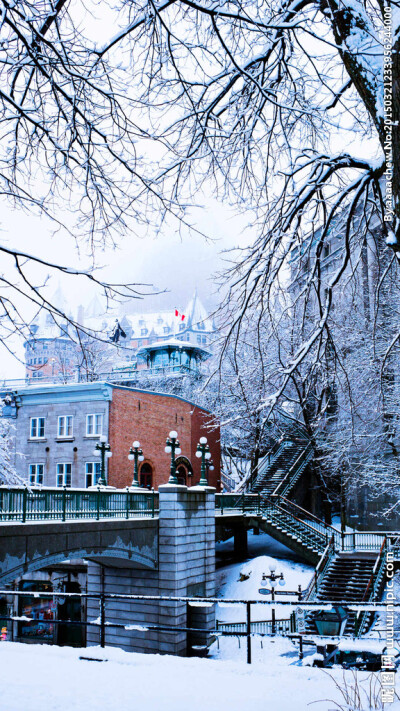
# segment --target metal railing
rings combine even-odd
[[[296,615],[292,612],[289,619],[275,621],[275,630],[272,629],[272,621],[251,621],[251,608],[255,605],[274,605],[272,601],[245,600],[227,599],[223,600],[224,605],[244,604],[246,613],[246,622],[234,623],[218,621],[214,630],[211,626],[195,627],[190,624],[190,607],[202,605],[209,607],[216,603],[222,603],[220,598],[171,597],[155,595],[116,594],[96,593],[75,593],[35,590],[24,591],[8,590],[0,590],[0,597],[27,598],[47,598],[52,605],[53,614],[47,619],[40,619],[40,625],[58,625],[89,628],[97,628],[100,647],[104,648],[107,643],[107,633],[114,629],[131,634],[147,635],[162,632],[165,641],[165,633],[173,635],[185,633],[203,637],[206,647],[218,637],[246,637],[247,662],[252,663],[252,637],[256,635],[296,635]],[[142,619],[146,604],[151,601],[164,604],[169,603],[177,604],[182,603],[186,605],[186,624],[150,623]],[[98,617],[94,619],[57,619],[57,601],[63,605],[66,599],[93,600],[98,602]],[[124,619],[124,611],[119,609],[117,621],[109,620],[110,615],[117,616],[107,606],[107,601],[126,601],[129,606],[133,603],[143,603],[143,610],[136,608],[137,623],[132,624],[132,608],[130,608],[129,620]],[[35,624],[39,620],[34,614],[30,616],[14,614],[11,609],[9,613],[0,617],[2,623],[12,623],[10,641],[14,641],[13,623]],[[311,605],[317,610],[330,609],[332,602],[296,602],[290,601],[282,604],[296,607],[305,605],[307,610]],[[301,634],[299,636],[299,657],[302,658]],[[315,645],[315,635],[312,635],[310,642]],[[90,614],[96,614],[91,604]],[[365,609],[370,609],[371,605],[366,604]],[[394,604],[400,607],[400,602]],[[190,636],[188,642],[190,646]]]
[[[262,515],[261,494],[231,493],[224,493],[215,495],[215,509],[216,513],[224,514],[228,515],[232,513],[241,514],[251,514]]]
[[[296,632],[296,625],[294,612],[289,618],[283,619],[276,619],[273,624],[272,620],[255,621],[251,621],[250,626],[251,634],[264,635],[270,635],[277,634],[282,636]],[[218,631],[235,633],[246,633],[247,627],[247,622],[227,622],[216,620],[216,630]]]
[[[303,600],[313,600],[317,593],[320,585],[329,567],[331,562],[335,556],[335,545],[334,538],[333,535],[323,554],[317,566],[313,577],[303,595]]]
[[[227,494],[216,494],[216,513],[221,515],[240,514],[245,515],[264,516],[275,526],[282,526],[288,533],[298,536],[304,544],[317,542],[321,553],[333,536],[335,552],[348,552],[361,551],[372,552],[379,551],[386,536],[397,558],[400,558],[400,533],[396,532],[368,531],[363,532],[357,531],[343,533],[308,511],[282,496],[270,498],[265,497],[260,494]]]
[[[384,583],[384,577],[386,565],[387,547],[387,539],[385,537],[375,563],[371,577],[366,589],[362,602],[371,602],[379,599]],[[371,613],[367,611],[361,611],[357,613],[355,623],[355,633],[358,638],[366,632],[371,617]]]
[[[252,636],[257,635],[283,635],[296,634],[296,621],[294,613],[290,612],[290,618],[285,620],[275,620],[276,628],[272,632],[272,621],[251,621],[251,610],[254,605],[274,606],[276,602],[269,600],[253,600],[188,597],[179,597],[156,595],[122,594],[118,593],[65,592],[36,590],[9,590],[0,590],[0,598],[37,598],[48,599],[54,611],[49,619],[40,619],[40,625],[71,625],[75,627],[97,628],[100,647],[105,648],[107,641],[107,632],[115,629],[127,632],[143,635],[161,632],[173,635],[184,633],[202,635],[210,639],[227,636],[242,637],[246,638],[247,662],[252,663]],[[219,621],[215,627],[191,627],[189,609],[191,605],[208,607],[222,602],[226,605],[244,605],[246,614],[246,622],[235,623]],[[148,602],[157,602],[164,605],[170,603],[174,605],[181,603],[186,604],[186,625],[180,621],[178,625],[150,623],[143,619]],[[68,600],[93,600],[98,602],[98,616],[94,619],[58,619],[57,614],[57,604],[63,604]],[[118,622],[109,619],[111,615],[116,616],[116,612],[108,607],[106,603],[111,601],[126,602],[130,606],[134,603],[143,603],[143,609],[136,608],[137,623],[132,624],[132,608],[129,609],[129,620],[124,619],[124,611],[120,609],[118,613]],[[280,605],[298,608],[303,606],[307,610],[311,607],[316,610],[328,610],[337,603],[328,600],[323,602],[291,601],[280,601]],[[1,622],[14,623],[34,624],[39,621],[35,614],[28,615],[13,614],[11,609],[9,614],[0,616]],[[376,604],[363,603],[362,607],[367,611],[376,611]],[[351,610],[354,603],[347,602],[346,607]],[[313,644],[317,635],[313,634],[310,639]],[[96,614],[97,610],[90,609],[88,614]],[[12,642],[14,638],[13,627],[10,631]],[[400,607],[400,602],[394,602],[394,607]],[[293,625],[293,632],[288,628]]]
[[[159,502],[158,493],[154,492],[136,493],[131,490],[109,490],[100,487],[94,490],[62,488],[40,488],[12,487],[0,486],[0,522],[64,521],[82,519],[124,518],[126,519],[158,516],[159,510]]]
[[[55,374],[54,375],[42,374],[39,368],[31,371],[31,375],[24,378],[6,379],[0,379],[0,390],[7,390],[18,389],[26,387],[35,387],[47,384],[67,384],[91,382],[116,382],[160,375],[175,373],[194,373],[199,371],[199,365],[197,362],[190,365],[178,363],[136,369],[114,370],[96,374],[96,376],[75,373]]]
[[[298,480],[313,455],[313,447],[310,441],[300,453],[295,461],[289,469],[289,470],[285,476],[278,484],[272,495],[273,496],[279,496],[277,495],[285,496],[293,487]]]

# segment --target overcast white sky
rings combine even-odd
[[[118,239],[118,246],[96,251],[96,261],[99,268],[96,272],[98,278],[112,282],[152,284],[157,289],[166,293],[147,297],[135,303],[130,311],[136,310],[140,312],[177,307],[183,309],[197,287],[200,298],[211,311],[217,306],[220,298],[214,275],[226,267],[228,257],[224,251],[239,246],[243,247],[250,241],[252,230],[245,232],[248,216],[237,216],[232,209],[211,199],[206,199],[207,206],[192,209],[190,217],[200,231],[210,236],[209,240],[187,229],[178,233],[175,227],[165,227],[161,235],[156,236],[152,230],[140,229],[141,238],[128,230],[125,236]],[[85,254],[77,249],[72,238],[65,232],[54,233],[54,227],[46,219],[27,215],[3,204],[0,223],[0,240],[25,251],[71,267],[84,269],[88,267],[90,261]],[[60,283],[72,311],[75,316],[78,304],[87,304],[96,293],[96,288],[89,281],[61,275],[51,278],[45,291],[51,296]],[[24,370],[21,364],[3,350],[0,354],[0,378],[23,378]],[[44,282],[48,273],[47,269],[34,268],[32,272],[37,284]],[[23,359],[23,341],[14,339],[12,346],[18,356]]]

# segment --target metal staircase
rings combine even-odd
[[[333,536],[318,565],[314,576],[304,596],[305,601],[336,602],[346,608],[346,603],[371,602],[380,600],[382,595],[385,583],[385,566],[387,547],[387,537],[383,541],[378,556],[372,551],[356,551],[349,553],[337,552]],[[369,611],[356,612],[349,610],[345,631],[346,634],[359,637],[367,632],[373,621],[374,613]],[[306,630],[308,634],[316,634],[315,614],[309,613],[306,619]]]
[[[279,497],[275,500],[262,497],[262,516],[259,521],[259,527],[270,535],[314,564],[318,562],[325,549],[331,534],[331,529],[321,521],[298,506],[283,497]]]
[[[380,600],[384,589],[386,553],[390,549],[396,561],[400,561],[400,537],[398,533],[367,532],[354,531],[349,533],[340,532],[284,497],[266,497],[260,494],[222,494],[216,496],[216,514],[223,517],[246,516],[249,526],[258,527],[316,566],[316,572],[305,594],[304,600],[337,602],[338,604],[371,602]],[[374,618],[374,612],[349,613],[345,634],[364,635],[368,630]],[[308,618],[308,633],[317,634],[313,616],[311,612]]]
[[[278,493],[285,495],[294,485],[298,481],[300,477],[313,455],[313,449],[311,443],[300,439],[281,439],[275,448],[271,449],[259,463],[257,477],[251,482],[250,487],[253,492],[259,492],[266,496]]]
[[[276,441],[264,457],[259,461],[256,471],[248,480],[245,485],[249,491],[268,497],[277,496],[287,496],[293,489],[295,485],[299,480],[307,466],[312,459],[314,452],[312,444],[305,430],[300,424],[281,413],[283,420],[287,419],[286,428],[280,439]]]
[[[339,544],[340,535],[337,531],[312,514],[285,498],[278,496],[269,498],[263,495],[245,494],[240,495],[230,494],[221,494],[216,496],[216,513],[226,516],[238,514],[245,515],[250,518],[254,517],[254,521],[248,522],[267,533],[316,566],[331,537],[336,535]]]

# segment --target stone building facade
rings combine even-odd
[[[192,486],[200,480],[200,462],[195,455],[197,443],[202,435],[207,437],[214,463],[214,471],[210,472],[210,485],[220,489],[220,445],[219,428],[210,429],[212,418],[210,413],[187,400],[176,396],[120,386],[104,382],[30,386],[17,391],[0,393],[0,397],[11,399],[14,406],[7,405],[3,410],[3,416],[13,416],[15,426],[15,454],[17,474],[32,485],[84,488],[96,484],[100,471],[100,459],[93,451],[101,436],[105,436],[111,447],[112,457],[106,463],[108,484],[120,488],[131,485],[133,476],[133,465],[128,459],[129,449],[134,440],[139,440],[144,453],[144,461],[140,463],[139,479],[142,486],[156,489],[169,479],[170,455],[164,452],[166,438],[171,430],[177,430],[182,452],[178,460],[177,474],[180,483]]]

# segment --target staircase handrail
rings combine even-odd
[[[267,466],[270,466],[277,457],[283,447],[284,443],[289,442],[287,435],[283,434],[279,439],[274,442],[274,443],[266,453],[257,464],[257,466],[251,475],[246,483],[251,487],[257,480],[260,474],[263,473],[263,464],[267,459]]]
[[[284,484],[289,478],[289,486],[285,490],[284,494],[291,488],[290,481],[296,474],[298,469],[303,462],[299,460],[302,460],[313,449],[311,442],[308,442],[306,446],[302,450],[295,461],[291,466],[284,478],[278,484],[271,496],[279,496],[279,491]]]
[[[321,557],[316,568],[313,576],[303,595],[303,600],[307,601],[311,599],[311,597],[318,589],[318,583],[321,577],[323,577],[326,571],[326,570],[335,554],[335,549],[334,536],[332,536]]]
[[[335,540],[340,536],[340,532],[332,526],[300,506],[292,501],[288,499],[283,496],[278,496],[280,502],[281,502],[289,508],[293,508],[300,513],[304,514],[308,519],[311,519],[324,528],[329,534],[330,531]],[[305,523],[302,518],[298,519]],[[297,517],[293,514],[292,514],[295,518]],[[290,511],[285,513],[291,513]],[[313,530],[319,530],[318,528]]]
[[[377,558],[369,581],[362,599],[362,602],[366,602],[375,601],[381,581],[381,576],[382,568],[385,567],[386,563],[387,537],[385,536]],[[363,634],[364,627],[370,613],[364,610],[357,613],[355,624],[355,633],[358,638]]]
[[[274,507],[283,513],[287,515],[289,513],[290,516],[306,528],[315,535],[315,534],[323,536],[323,533],[318,529],[312,526],[307,522],[291,513],[287,511],[278,504],[270,499],[261,495],[260,498],[265,500],[266,504],[265,509],[269,506]],[[327,535],[325,535],[325,539],[327,539]]]

